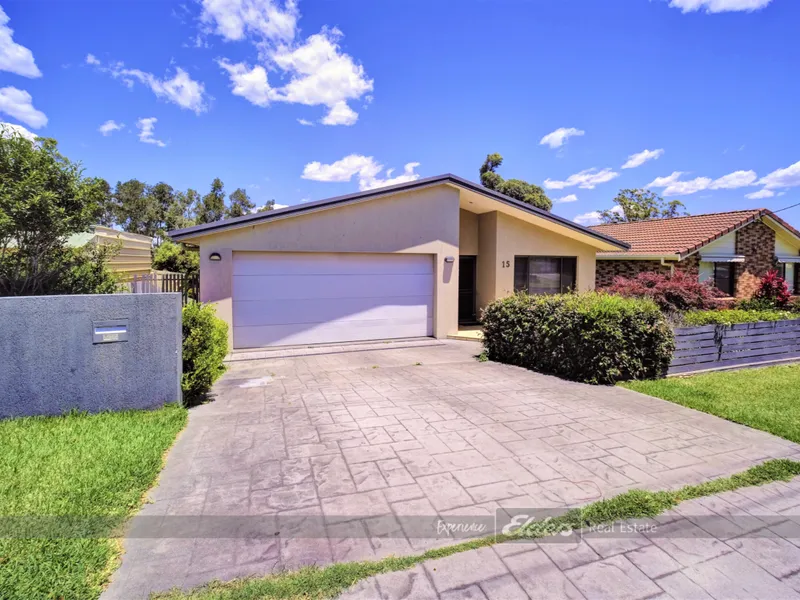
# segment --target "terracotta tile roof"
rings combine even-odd
[[[630,250],[625,252],[598,252],[598,257],[607,256],[652,255],[678,255],[682,258],[701,247],[730,232],[766,215],[800,238],[800,233],[767,209],[752,209],[750,210],[736,211],[626,223],[590,226],[593,230],[630,244]]]

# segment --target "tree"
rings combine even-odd
[[[227,211],[227,218],[239,217],[251,213],[256,207],[243,188],[237,188],[230,196],[230,206]]]
[[[518,179],[504,180],[495,170],[502,165],[503,159],[500,154],[495,153],[488,155],[480,170],[480,176],[481,182],[484,186],[520,201],[548,211],[552,209],[552,202],[541,187]]]
[[[174,243],[170,241],[164,241],[155,249],[152,264],[153,268],[157,270],[163,270],[178,273],[182,273],[191,278],[199,276],[199,252],[195,249],[191,249],[182,244]]]
[[[118,182],[113,195],[115,218],[116,223],[125,231],[154,237],[163,227],[163,214],[158,202],[147,184],[135,179],[124,182]]]
[[[66,248],[67,236],[85,232],[102,217],[107,190],[102,179],[84,177],[81,165],[73,162],[59,153],[54,139],[37,138],[35,143],[18,135],[0,136],[0,295],[13,296],[108,292],[116,290],[116,280],[105,265],[110,249],[91,246],[78,249]]]
[[[603,223],[620,223],[669,218],[687,215],[684,204],[677,200],[667,201],[648,189],[622,189],[614,199],[615,204],[620,207],[621,213],[615,209],[604,210],[600,212],[600,217]]]
[[[259,213],[261,212],[265,212],[269,211],[274,210],[275,206],[275,200],[273,199],[269,199],[265,204],[255,210]]]
[[[215,178],[212,183],[210,192],[204,196],[198,207],[196,218],[197,224],[202,224],[215,222],[224,218],[226,212],[225,201],[224,184],[219,178]]]
[[[170,231],[189,227],[195,224],[194,213],[200,200],[199,193],[195,190],[190,188],[185,192],[177,192],[174,196],[173,202],[168,209],[165,218],[165,227],[166,231]]]
[[[106,180],[102,179],[99,181],[103,191],[102,212],[97,222],[101,225],[111,227],[115,222],[115,206],[112,192],[109,184]]]

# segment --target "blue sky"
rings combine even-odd
[[[398,181],[450,172],[476,181],[485,154],[499,151],[505,160],[499,174],[544,185],[557,213],[589,223],[592,211],[610,207],[619,188],[648,186],[669,198],[681,199],[692,214],[762,206],[776,210],[800,201],[800,121],[796,118],[800,86],[800,4],[795,0],[565,0],[422,1],[216,0],[105,1],[0,0],[6,18],[0,34],[0,120],[58,140],[64,154],[83,163],[87,173],[114,182],[131,178],[206,191],[213,177],[221,177],[228,191],[244,186],[258,203],[270,199],[289,205]],[[800,207],[781,214],[800,226]]]

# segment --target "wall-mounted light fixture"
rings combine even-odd
[[[453,256],[448,256],[446,257],[445,258],[445,263],[454,263],[455,261],[455,260]]]
[[[208,256],[209,261],[221,261],[222,259],[221,255],[217,252],[213,252]]]

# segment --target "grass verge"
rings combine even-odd
[[[619,384],[623,387],[679,404],[777,435],[800,444],[800,403],[796,400],[800,386],[800,365],[790,365],[703,374],[657,380],[631,381]]]
[[[120,551],[119,540],[108,538],[141,504],[144,492],[152,485],[163,465],[164,454],[186,422],[186,410],[178,405],[169,405],[155,411],[130,411],[89,415],[76,413],[58,417],[34,417],[0,421],[0,521],[8,528],[21,517],[27,518],[32,525],[64,527],[68,523],[85,523],[87,518],[97,517],[94,537],[22,538],[0,537],[0,598],[7,600],[42,598],[80,600],[98,598],[108,577],[116,566]]]
[[[308,567],[292,572],[256,579],[245,579],[228,582],[215,582],[188,592],[175,590],[152,597],[161,600],[296,600],[333,598],[363,579],[384,573],[409,569],[422,562],[521,538],[536,538],[560,532],[605,524],[620,520],[653,517],[684,501],[749,486],[761,485],[777,481],[787,481],[800,474],[800,462],[778,458],[730,477],[717,479],[698,485],[690,485],[675,491],[650,492],[641,490],[633,490],[610,499],[597,502],[569,511],[560,517],[532,523],[518,533],[480,538],[411,556],[391,557],[378,561],[340,563],[325,567]]]

